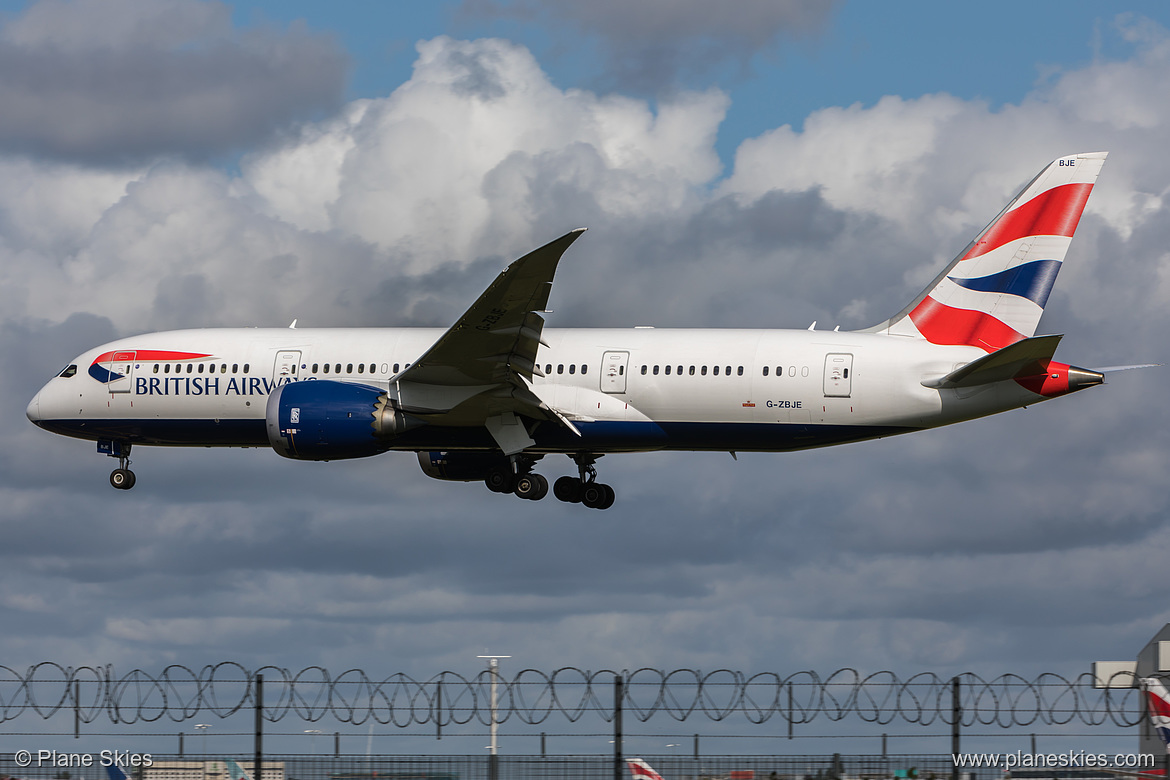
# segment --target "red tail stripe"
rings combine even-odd
[[[1148,703],[1152,714],[1164,717],[1170,717],[1170,704],[1152,691],[1147,691]]]
[[[1025,336],[989,314],[978,311],[949,307],[927,296],[909,315],[921,334],[929,341],[936,344],[977,346],[990,353],[1023,339]]]
[[[1085,183],[1060,185],[1042,193],[1016,209],[1005,214],[982,236],[976,245],[962,259],[968,259],[982,255],[1012,241],[1031,236],[1042,235],[1073,236],[1093,185]]]

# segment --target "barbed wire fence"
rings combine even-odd
[[[1131,674],[1102,686],[1089,672],[1073,678],[1046,672],[1030,679],[1009,673],[988,680],[971,672],[948,678],[925,672],[904,678],[889,670],[867,674],[845,667],[825,676],[809,670],[786,675],[768,672],[751,674],[724,669],[705,672],[691,669],[584,670],[568,666],[549,673],[527,668],[510,676],[485,670],[471,677],[447,670],[423,680],[401,673],[379,678],[354,668],[335,675],[319,665],[295,671],[271,665],[250,670],[235,662],[223,662],[195,669],[172,664],[153,674],[139,668],[119,674],[110,666],[65,666],[45,661],[20,670],[0,665],[0,724],[27,717],[49,718],[70,710],[82,724],[107,719],[114,724],[154,723],[163,720],[179,723],[208,715],[223,719],[256,705],[257,681],[264,680],[262,719],[275,724],[291,717],[311,724],[329,720],[358,727],[371,722],[399,728],[517,721],[536,726],[557,718],[573,724],[591,716],[611,723],[619,712],[642,723],[658,716],[680,722],[703,718],[716,722],[739,716],[756,725],[778,719],[793,725],[853,718],[873,724],[956,725],[1008,728],[1067,725],[1133,727],[1144,718],[1143,704]],[[490,692],[494,680],[498,687],[494,703]]]
[[[1147,715],[1134,675],[1124,672],[1102,681],[1087,673],[1071,678],[1050,672],[1029,678],[1009,673],[988,679],[969,672],[948,678],[925,672],[906,677],[887,671],[865,674],[847,667],[823,676],[811,670],[788,674],[686,669],[586,670],[568,666],[549,672],[528,668],[509,676],[487,669],[470,676],[447,670],[422,680],[403,673],[380,677],[352,668],[335,675],[321,665],[295,670],[271,665],[252,669],[231,661],[195,668],[171,664],[155,674],[138,668],[121,674],[111,666],[69,666],[44,661],[21,670],[0,664],[0,727],[14,722],[72,715],[76,737],[82,725],[105,721],[117,726],[181,724],[205,718],[254,715],[254,767],[263,765],[262,741],[267,724],[295,721],[311,724],[378,725],[401,731],[425,728],[438,738],[451,727],[496,727],[513,722],[529,728],[545,728],[547,724],[606,724],[604,734],[613,745],[613,778],[622,777],[624,723],[650,721],[723,723],[737,719],[759,727],[772,722],[771,734],[819,722],[833,725],[850,719],[882,727],[950,732],[952,752],[958,755],[963,729],[1032,729],[1033,754],[1037,727],[1082,727],[1115,730],[1137,727]],[[499,768],[494,750],[486,769],[488,780],[498,778]],[[694,760],[699,760],[699,733],[694,734]],[[340,757],[340,735],[335,733],[334,756]],[[305,729],[302,734],[322,734],[321,729]],[[185,754],[180,733],[178,756]],[[540,754],[545,757],[543,730]]]

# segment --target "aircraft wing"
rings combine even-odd
[[[425,353],[398,377],[399,381],[431,385],[449,385],[472,386],[513,382],[514,374],[531,381],[533,374],[543,375],[534,364],[544,322],[540,314],[546,308],[553,277],[562,254],[585,230],[577,229],[518,259],[502,272],[448,331]]]
[[[562,254],[585,230],[579,228],[518,259],[506,268],[466,311],[421,357],[391,381],[397,386],[399,409],[435,424],[462,425],[485,425],[507,455],[517,452],[533,443],[517,413],[537,419],[551,419],[576,431],[563,415],[544,404],[529,390],[533,377],[544,375],[536,363],[544,321],[541,314],[546,308],[554,275]]]

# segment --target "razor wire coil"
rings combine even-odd
[[[945,678],[925,671],[903,679],[889,670],[864,675],[848,667],[823,677],[811,670],[788,674],[686,669],[586,670],[565,666],[550,673],[530,668],[497,680],[495,723],[515,719],[530,726],[557,720],[575,723],[590,715],[609,723],[614,716],[615,679],[623,680],[621,707],[626,716],[645,722],[656,716],[683,722],[697,717],[719,722],[739,715],[757,725],[775,719],[797,725],[854,718],[873,724],[951,725],[955,720],[954,684],[958,680],[960,725],[1004,728],[1070,725],[1131,727],[1144,718],[1143,703],[1132,675],[1116,676],[1101,688],[1091,673],[1072,678],[1047,672],[1031,679],[1010,673],[987,680],[973,672]],[[195,668],[171,664],[155,675],[139,669],[117,674],[111,665],[71,667],[43,661],[22,671],[0,664],[0,723],[33,716],[47,719],[66,710],[87,724],[104,717],[117,724],[181,722],[209,714],[223,719],[254,706],[256,680],[264,676],[264,719],[274,723],[290,717],[309,722],[334,721],[355,726],[373,723],[401,728],[424,725],[491,724],[493,672],[485,670],[471,677],[447,670],[421,681],[401,672],[380,678],[354,668],[335,675],[317,665],[296,671],[271,665],[250,670],[232,661]]]

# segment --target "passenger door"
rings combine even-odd
[[[625,393],[627,385],[626,374],[629,353],[625,351],[608,351],[603,354],[600,388],[605,393]]]
[[[823,381],[825,397],[851,397],[851,379],[853,355],[848,353],[831,353],[826,355]]]
[[[110,374],[110,379],[107,385],[110,394],[121,393],[129,393],[133,385],[133,377],[136,355],[136,351],[123,351],[112,353],[110,360],[102,365]]]
[[[297,381],[299,374],[301,351],[279,351],[276,356],[273,372],[273,387]]]

